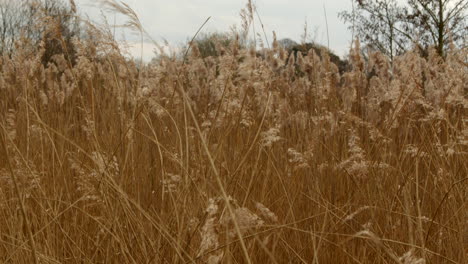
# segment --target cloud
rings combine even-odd
[[[140,43],[142,42],[128,42],[124,45],[123,43],[121,46],[122,49],[129,53],[130,57],[133,59],[138,60],[142,57],[144,62],[148,62],[158,54],[160,54],[160,50],[158,48],[154,43],[146,42]],[[161,46],[164,53],[169,55],[180,52],[180,47],[172,46]]]
[[[204,29],[205,32],[216,31],[223,32],[228,31],[233,24],[240,25],[239,11],[246,5],[247,1],[231,0],[174,0],[170,1],[162,0],[133,0],[127,1],[139,16],[144,29],[156,40],[160,42],[163,38],[168,40],[172,46],[177,47],[182,42],[186,42],[197,30],[206,19],[211,16],[211,20]],[[351,9],[351,0],[329,0],[325,1],[295,0],[257,0],[256,3],[260,17],[264,25],[267,36],[271,41],[272,31],[276,31],[278,38],[290,38],[298,40],[303,32],[304,21],[307,21],[310,34],[317,28],[317,35],[315,40],[323,44],[327,43],[324,5],[327,13],[330,48],[340,55],[345,54],[349,43],[351,35],[347,30],[347,26],[342,23],[337,16],[338,12]],[[261,32],[261,28],[256,17],[257,32]],[[149,47],[144,49],[144,54],[150,56]],[[129,41],[137,41],[137,37],[128,36]]]
[[[150,43],[145,43],[144,41],[143,46],[141,43],[135,42],[129,42],[131,43],[127,43],[127,49],[128,51],[131,55],[133,59],[140,59],[142,55],[143,60],[147,62],[148,61],[153,57],[155,56],[155,51],[156,47],[154,44]]]

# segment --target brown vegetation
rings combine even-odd
[[[235,40],[215,57],[200,58],[196,45],[185,62],[168,58],[141,69],[122,57],[111,36],[89,27],[89,34],[95,38],[72,42],[77,54],[75,66],[62,55],[54,55],[50,64],[43,66],[41,59],[46,50],[20,43],[12,55],[0,58],[0,254],[1,263],[31,263],[34,255],[38,263],[410,263],[466,263],[467,233],[467,177],[468,139],[466,50],[451,49],[444,61],[433,51],[426,60],[413,51],[395,58],[392,66],[385,56],[375,52],[366,62],[361,58],[358,41],[350,55],[351,70],[341,75],[325,52],[320,58],[312,49],[307,55],[290,56],[275,42],[264,58],[257,57],[254,50],[240,49]]]

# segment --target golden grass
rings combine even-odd
[[[42,51],[21,43],[13,56],[0,58],[0,139],[4,147],[0,152],[0,262],[7,263],[87,263],[413,263],[467,263],[467,177],[468,139],[466,50],[452,49],[444,62],[432,52],[426,60],[412,51],[396,59],[392,66],[381,54],[374,54],[365,62],[359,53],[359,42],[351,53],[352,70],[341,76],[326,55],[320,58],[312,51],[306,56],[291,57],[275,43],[260,58],[253,50],[241,50],[236,43],[219,52],[220,57],[199,58],[196,46],[184,62],[168,58],[142,68],[124,59],[108,35],[90,27],[96,39],[75,41],[78,56],[75,65],[58,54],[46,68],[40,64]]]

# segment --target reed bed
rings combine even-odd
[[[13,55],[0,57],[0,263],[167,263],[466,263],[468,242],[467,217],[468,151],[467,50],[452,47],[444,60],[431,51],[426,59],[412,50],[390,62],[381,54],[373,53],[365,60],[361,54],[358,40],[350,52],[350,69],[342,74],[323,51],[320,57],[312,50],[305,54],[290,55],[275,42],[266,50],[242,49],[236,40],[228,46],[217,45],[219,56],[202,58],[194,44],[184,61],[170,56],[148,65],[139,65],[125,58],[110,34],[88,26],[90,38],[73,41],[77,59],[70,60],[68,54],[58,54],[46,65],[42,64],[43,44],[36,48],[25,41],[19,43]]]

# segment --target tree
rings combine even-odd
[[[55,24],[53,32],[44,27],[38,29],[40,33],[36,36],[45,40],[45,52],[42,60],[44,64],[48,63],[54,54],[64,54],[67,59],[74,64],[75,57],[75,53],[72,42],[72,38],[80,36],[80,27],[78,18],[75,15],[76,10],[73,6],[67,5],[63,0],[42,0],[41,10],[44,16],[52,19],[51,23]]]
[[[216,57],[220,55],[218,50],[216,46],[219,45],[224,48],[230,47],[229,46],[233,39],[229,35],[220,33],[211,33],[207,34],[205,33],[196,38],[194,42],[196,43],[200,52],[201,57],[204,58],[211,56],[212,56]]]
[[[403,28],[408,36],[413,32],[417,32],[417,34],[426,49],[430,45],[435,47],[439,55],[444,56],[446,48],[451,40],[460,45],[465,45],[468,28],[466,23],[468,4],[468,0],[408,0],[408,7],[404,9],[403,18],[408,26]]]
[[[349,67],[348,62],[343,60],[337,55],[327,48],[321,45],[314,43],[309,43],[299,44],[295,43],[297,44],[291,46],[287,48],[286,49],[289,55],[289,56],[293,56],[297,57],[297,53],[301,52],[302,56],[307,56],[307,55],[311,49],[321,58],[322,58],[323,54],[327,54],[330,59],[331,62],[335,64],[338,68],[339,72],[342,73],[346,71]]]
[[[211,32],[209,33],[202,33],[194,39],[193,44],[197,45],[197,50],[201,58],[213,57],[217,57],[222,55],[223,50],[228,50],[233,43],[237,42],[241,49],[246,47],[239,43],[239,36],[228,33]],[[187,49],[188,45],[190,45],[190,41],[187,41],[187,44],[180,50],[184,53]],[[185,54],[180,54],[182,56]]]
[[[373,0],[364,2],[364,1],[357,1],[359,7],[353,12],[343,11],[339,15],[344,21],[353,24],[349,27],[357,32],[354,33],[361,39],[361,41],[373,50],[377,50],[383,53],[393,60],[394,56],[399,55],[407,49],[408,39],[404,37],[400,29],[402,22],[398,15],[402,13],[402,9],[397,5],[396,0]]]
[[[280,40],[279,39],[278,43],[280,46],[288,50],[288,49],[292,49],[291,48],[298,45],[298,43],[293,40],[292,40],[288,38],[285,38]]]
[[[42,40],[46,48],[42,60],[43,64],[47,64],[53,55],[58,54],[64,54],[68,59],[72,60],[74,56],[74,50],[71,42],[73,37],[79,37],[80,33],[79,21],[75,14],[76,8],[71,0],[69,5],[66,1],[58,0],[26,0],[22,1],[10,0],[0,0],[0,54],[5,55],[9,55],[14,51],[15,43],[21,39],[29,41],[32,45],[37,47]]]
[[[350,24],[350,28],[353,29],[362,42],[372,49],[380,51],[385,54],[392,60],[395,56],[404,52],[415,45],[424,52],[430,46],[434,46],[440,56],[444,56],[449,42],[452,41],[460,46],[465,45],[466,37],[468,30],[466,24],[466,11],[468,7],[468,0],[407,0],[405,5],[399,4],[397,0],[355,0],[356,4],[356,8],[351,12],[345,11],[338,15],[346,22]]]
[[[23,17],[25,17],[25,9],[21,8],[22,7],[22,3],[18,1],[13,1],[1,0],[0,3],[0,54],[11,53],[14,46],[14,41],[19,38],[20,33],[18,29],[22,27],[23,21]]]

